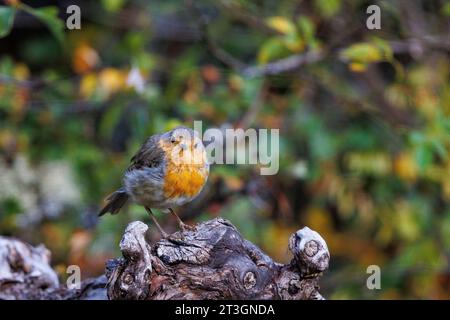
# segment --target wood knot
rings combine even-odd
[[[293,263],[298,266],[303,277],[315,277],[319,274],[327,269],[329,264],[330,256],[325,240],[316,232],[307,227],[306,226],[292,235],[289,241],[289,248],[294,255]]]
[[[319,244],[314,240],[309,240],[305,245],[304,251],[307,256],[312,257],[316,255],[319,249]]]
[[[295,295],[299,292],[301,288],[300,289],[300,284],[298,280],[296,279],[289,281],[288,292],[290,293],[288,294]]]
[[[134,276],[128,273],[129,274],[126,274],[123,280],[124,283],[128,285],[131,285],[134,281]]]
[[[243,282],[245,289],[249,290],[249,289],[253,288],[256,284],[256,277],[254,273],[252,272],[247,272],[244,277]]]

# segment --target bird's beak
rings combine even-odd
[[[187,145],[185,143],[181,143],[180,146],[183,151],[187,150]]]

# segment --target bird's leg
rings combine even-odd
[[[183,222],[179,216],[175,213],[173,209],[169,208],[168,209],[171,214],[175,216],[178,222],[179,226],[182,230],[195,230],[195,227],[193,226],[188,225]]]
[[[157,221],[156,218],[153,213],[149,207],[145,207],[146,210],[152,219],[162,236],[163,238],[167,238],[168,236],[169,235],[165,232]]]

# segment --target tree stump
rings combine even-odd
[[[324,299],[318,291],[318,278],[328,267],[330,256],[326,243],[318,233],[306,227],[291,235],[287,246],[293,255],[292,261],[286,265],[275,262],[255,245],[243,238],[236,228],[227,220],[218,218],[199,224],[192,230],[179,231],[151,245],[146,241],[147,225],[138,221],[130,223],[126,229],[120,244],[123,257],[109,260],[106,265],[106,275],[83,281],[79,290],[69,289],[65,285],[59,284],[58,277],[49,264],[50,252],[42,246],[33,247],[19,240],[0,236],[0,299],[129,299],[152,300],[183,299]]]
[[[318,233],[306,227],[296,232],[290,237],[288,246],[293,255],[291,262],[285,265],[276,263],[256,246],[243,238],[236,228],[227,220],[217,218],[197,225],[194,231],[189,230],[177,232],[151,246],[145,240],[147,225],[139,221],[129,224],[120,243],[123,258],[110,260],[107,266],[107,274],[108,280],[107,291],[109,299],[132,299],[155,300],[179,299],[323,299],[318,290],[318,278],[328,267],[330,256],[326,243]]]

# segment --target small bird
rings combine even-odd
[[[151,209],[152,208],[162,209],[168,211],[176,217],[180,226],[184,230],[193,228],[184,223],[172,208],[176,206],[180,206],[193,200],[203,188],[209,175],[209,166],[204,145],[198,135],[194,130],[184,127],[178,127],[170,131],[149,137],[139,150],[131,159],[131,163],[123,176],[123,186],[107,197],[107,203],[99,213],[99,217],[107,213],[116,214],[129,199],[144,207],[165,239],[168,235],[158,223]]]

